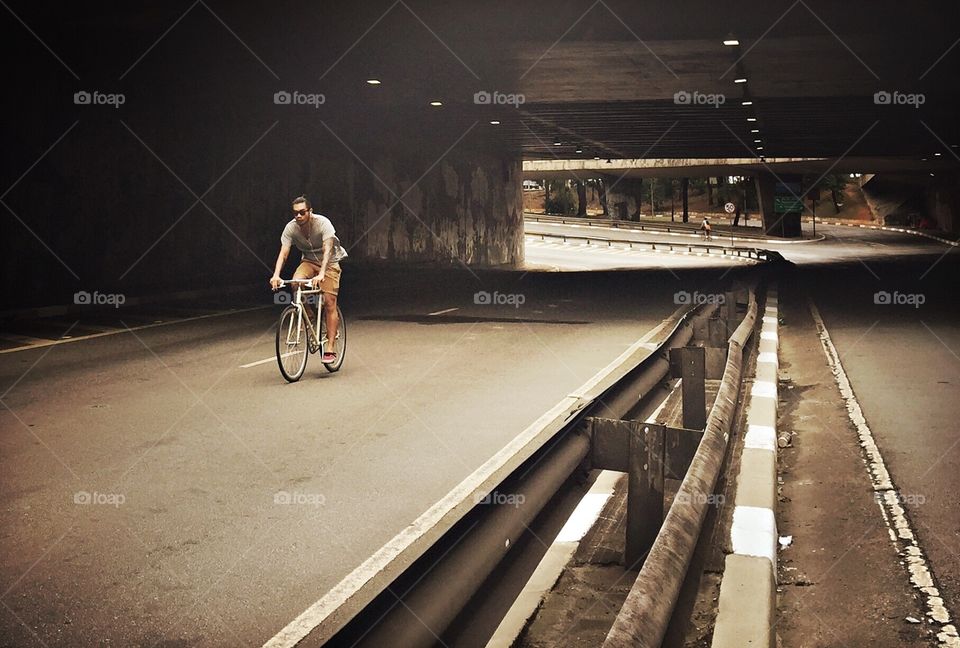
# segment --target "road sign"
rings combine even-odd
[[[736,208],[735,204],[731,202],[727,202],[724,206],[724,208],[725,212],[731,214],[735,212]]]
[[[803,211],[803,205],[802,200],[793,196],[775,196],[774,201],[774,213],[778,214],[793,213],[799,213]]]

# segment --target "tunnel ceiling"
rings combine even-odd
[[[604,0],[577,2],[503,2],[391,0],[358,4],[301,2],[252,3],[210,1],[137,7],[121,3],[68,8],[24,2],[14,3],[4,19],[14,47],[30,58],[23,79],[57,77],[59,85],[76,85],[57,60],[90,71],[114,85],[179,83],[184,75],[233,93],[238,85],[264,92],[284,87],[319,88],[329,99],[317,116],[375,127],[413,120],[477,125],[523,151],[525,158],[810,157],[874,157],[955,161],[960,134],[957,122],[960,23],[953,3],[917,2],[733,1],[647,2]],[[474,103],[477,91],[522,96],[522,105]],[[249,102],[234,100],[230,112],[244,113]],[[41,48],[37,38],[55,45],[56,57]],[[21,23],[37,28],[31,35]]]

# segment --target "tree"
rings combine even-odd
[[[577,179],[576,184],[578,200],[577,216],[587,216],[587,195],[585,182]]]
[[[849,177],[845,174],[831,174],[820,179],[816,184],[812,184],[813,180],[808,177],[804,177],[804,186],[809,187],[807,191],[815,189],[829,191],[836,214],[839,214],[843,204],[842,195],[849,181]]]
[[[603,179],[598,178],[596,181],[599,194],[599,199],[602,209],[602,213],[604,217],[609,217],[609,211],[606,192],[606,188]]]
[[[562,180],[549,180],[545,190],[544,209],[546,214],[571,215],[575,213],[574,198],[568,181]]]

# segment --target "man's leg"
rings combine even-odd
[[[341,270],[339,264],[333,264],[328,267],[322,282],[324,314],[327,331],[327,344],[324,352],[335,353],[335,344],[336,334],[339,328],[339,314],[337,310],[337,301],[339,289]]]
[[[319,272],[319,267],[304,260],[297,268],[293,276],[294,279],[310,279],[316,276]],[[315,295],[309,295],[304,297],[303,303],[311,322],[318,322],[317,317],[316,308],[309,302],[309,298]],[[300,291],[305,285],[300,284],[293,284],[293,291]],[[294,298],[296,293],[294,292]]]
[[[337,295],[324,293],[324,310],[327,335],[327,343],[325,351],[330,352],[335,352],[335,343],[336,333],[339,327],[339,314],[337,310]]]

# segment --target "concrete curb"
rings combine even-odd
[[[834,221],[822,220],[818,218],[815,222],[822,224],[836,226],[854,227],[866,229],[870,229],[901,233],[905,233],[923,237],[956,247],[960,245],[960,241],[947,239],[913,229],[900,227],[883,226],[864,223],[851,223],[839,221]],[[804,222],[812,222],[812,219],[805,219]]]
[[[776,427],[778,407],[778,303],[775,288],[768,291],[762,323],[755,377],[747,407],[747,428],[737,481],[730,541],[733,551],[726,556],[712,643],[712,648],[732,648],[746,646],[775,647],[777,545],[778,541],[775,516],[777,489],[776,455],[778,444]]]
[[[564,217],[525,213],[525,221],[529,220],[539,223],[568,225],[574,227],[617,230],[696,238],[701,238],[698,228],[694,225],[686,226],[674,223],[661,223],[646,221],[626,221],[622,220],[582,217]],[[818,242],[825,240],[823,235],[808,239],[773,238],[725,229],[715,229],[713,235],[716,240],[728,241],[732,240],[747,242],[777,244],[794,244]],[[584,222],[574,222],[579,220]]]
[[[733,262],[754,263],[767,262],[773,259],[778,253],[758,248],[746,248],[730,247],[706,242],[677,244],[648,241],[635,241],[627,239],[614,239],[589,236],[526,232],[525,237],[545,242],[549,239],[562,239],[565,244],[586,248],[605,249],[612,249],[614,244],[622,244],[646,253],[704,257],[727,260]],[[568,241],[586,241],[583,243],[573,243]],[[695,247],[702,251],[694,251]]]

